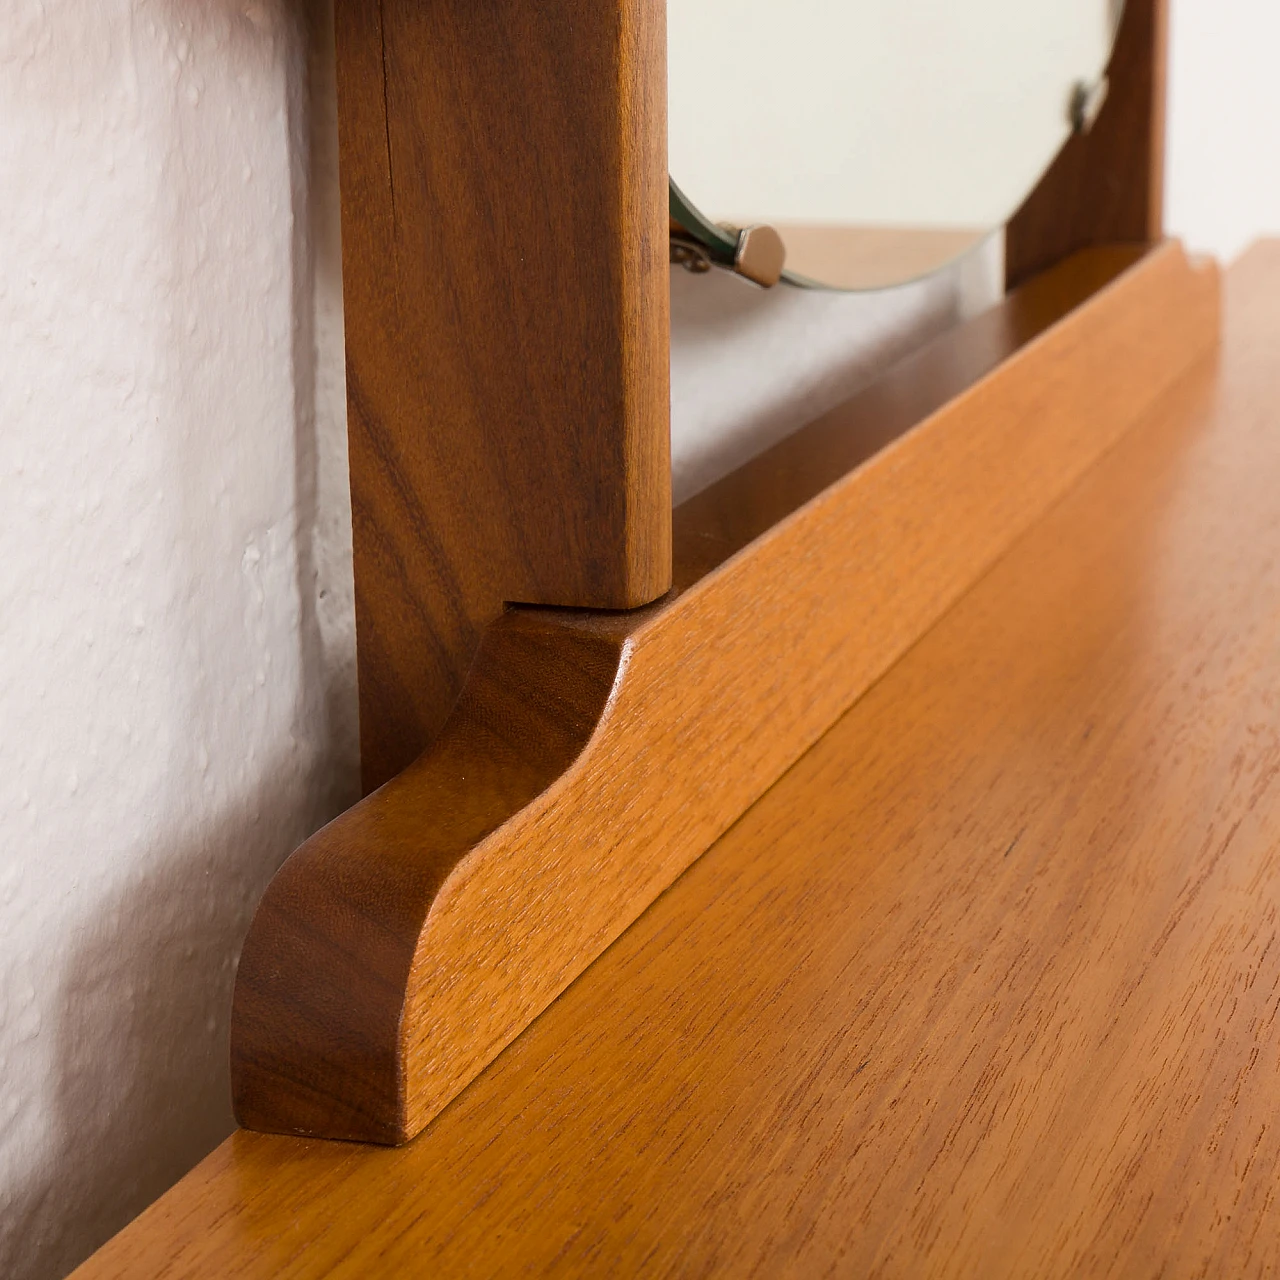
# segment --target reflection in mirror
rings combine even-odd
[[[669,0],[669,156],[678,250],[687,266],[716,261],[766,285],[781,276],[793,283],[848,289],[877,289],[928,274],[977,245],[1016,211],[1073,130],[1088,128],[1106,96],[1105,72],[1120,15],[1121,0],[790,0]],[[749,245],[738,229],[764,226],[780,233],[776,252],[767,232]]]

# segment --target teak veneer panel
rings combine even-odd
[[[1005,548],[1217,340],[1217,277],[1166,245],[1026,342],[1057,305],[1066,309],[1117,266],[1116,254],[1097,254],[1061,269],[900,370],[843,416],[835,415],[692,502],[678,516],[676,589],[656,606],[626,614],[513,610],[492,627],[453,717],[436,744],[408,769],[313,837],[283,866],[260,905],[239,963],[231,1025],[236,1115],[250,1128],[400,1143],[419,1131],[835,721]]]
[[[669,337],[665,10],[660,0],[485,0],[336,0],[344,294],[362,765],[367,790],[408,765],[438,733],[463,684],[485,629],[510,601],[622,609],[660,596],[670,584]]]
[[[1186,376],[841,721],[414,1143],[394,1151],[240,1132],[77,1273],[77,1280],[137,1277],[293,1278],[440,1275],[1258,1277],[1280,1271],[1276,1083],[1280,1070],[1280,556],[1280,248],[1248,256],[1229,277],[1224,355]]]
[[[1093,129],[1071,137],[1008,225],[1005,246],[1006,283],[1011,289],[1086,246],[1121,242],[1149,245],[1163,235],[1163,207],[1168,0],[1124,0],[1124,9],[1108,71],[1109,93]]]

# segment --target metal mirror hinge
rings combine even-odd
[[[765,288],[775,286],[782,277],[786,254],[785,244],[776,229],[766,224],[758,224],[741,229],[724,228],[736,237],[731,258],[726,254],[722,256],[701,241],[683,231],[673,231],[670,236],[670,261],[694,273],[706,272],[714,265],[722,266]]]
[[[713,262],[709,249],[693,237],[686,233],[673,231],[670,235],[670,246],[669,255],[671,263],[682,266],[691,273],[700,274],[710,270]]]

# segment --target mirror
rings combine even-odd
[[[1074,130],[1089,129],[1106,96],[1105,70],[1120,17],[1121,0],[790,0],[668,0],[669,126],[673,259],[697,271],[717,262],[767,286],[780,278],[794,284],[843,289],[879,289],[928,274],[962,254],[1009,220]]]

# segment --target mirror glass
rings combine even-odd
[[[1010,219],[1075,128],[1088,128],[1105,98],[1105,72],[1120,14],[1120,0],[789,0],[668,0],[669,148],[673,218],[717,261],[732,263],[742,227],[771,226],[781,236],[788,282],[846,289],[881,288],[926,274],[961,254]],[[757,242],[770,273],[768,239]]]

